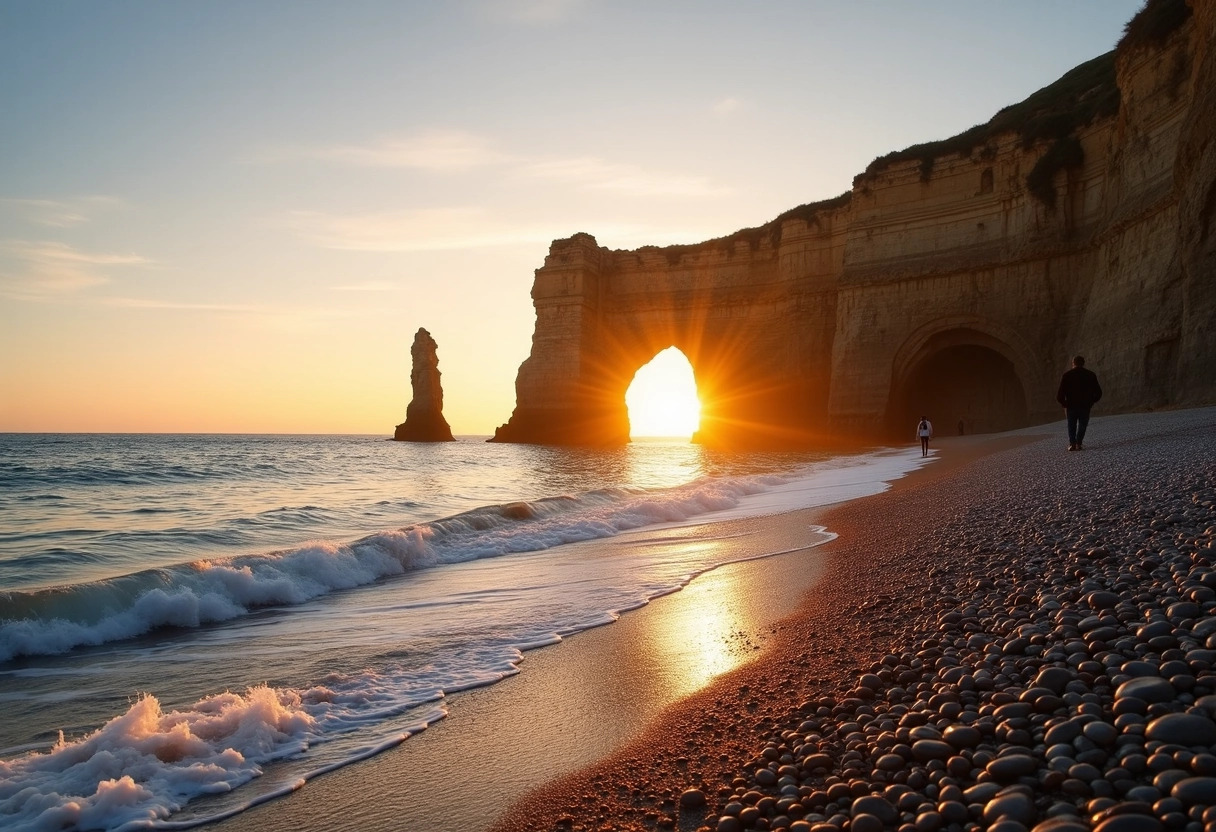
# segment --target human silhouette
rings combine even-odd
[[[1102,390],[1095,373],[1085,367],[1085,358],[1077,354],[1072,361],[1072,367],[1062,375],[1056,399],[1065,408],[1069,445],[1068,451],[1081,451],[1093,405],[1102,398]]]

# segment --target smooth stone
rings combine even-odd
[[[1099,610],[1112,609],[1116,607],[1121,600],[1121,596],[1113,592],[1101,590],[1090,592],[1085,598],[1086,602],[1092,609]]]
[[[1169,606],[1166,610],[1167,617],[1174,619],[1193,619],[1199,617],[1202,613],[1202,609],[1199,604],[1189,601],[1180,601]]]
[[[1079,722],[1072,720],[1068,720],[1052,727],[1048,729],[1044,737],[1045,744],[1050,747],[1054,745],[1071,743],[1073,739],[1081,735],[1083,727]]]
[[[1173,686],[1165,679],[1155,676],[1151,677],[1137,677],[1123,683],[1116,690],[1115,699],[1130,698],[1139,699],[1149,703],[1161,703],[1173,701],[1176,696],[1176,692]]]
[[[813,771],[820,768],[829,769],[832,765],[832,757],[825,753],[816,753],[806,756],[802,761],[802,766],[808,771]]]
[[[992,782],[980,783],[965,789],[963,794],[964,800],[967,804],[982,804],[986,803],[995,797],[1002,788],[999,784]]]
[[[884,826],[883,822],[873,815],[864,814],[855,814],[850,821],[850,829],[854,832],[883,832]]]
[[[1027,825],[1017,820],[1006,817],[999,820],[988,828],[987,832],[1029,832]]]
[[[1197,714],[1189,713],[1173,713],[1164,715],[1149,722],[1145,730],[1146,739],[1190,747],[1195,746],[1210,746],[1216,743],[1216,722]]]
[[[1131,814],[1154,815],[1153,807],[1150,803],[1139,801],[1126,801],[1115,804],[1096,813],[1091,819],[1096,823],[1113,816]]]
[[[1108,723],[1100,721],[1095,721],[1086,724],[1082,729],[1082,734],[1088,739],[1097,745],[1102,746],[1106,746],[1112,744],[1120,732],[1112,725]]]
[[[1138,785],[1128,790],[1124,797],[1127,801],[1132,801],[1150,803],[1154,803],[1162,797],[1162,793],[1155,787],[1150,785]]]
[[[960,801],[949,800],[938,803],[937,812],[945,823],[949,824],[953,823],[964,824],[970,819],[969,811],[966,805]]]
[[[1041,822],[1033,827],[1032,832],[1090,832],[1090,826],[1079,818],[1073,817],[1059,816]]]
[[[1139,660],[1133,660],[1123,663],[1119,668],[1121,672],[1129,676],[1136,677],[1140,677],[1159,676],[1159,669],[1157,665],[1147,661]]]
[[[1016,780],[1020,777],[1032,774],[1038,770],[1039,764],[1037,759],[1028,754],[1006,754],[994,760],[986,766],[986,771],[995,779],[1002,782],[1011,782]]]
[[[1142,642],[1147,642],[1159,637],[1172,635],[1174,630],[1173,626],[1169,621],[1158,620],[1143,625],[1136,633],[1137,638]]]
[[[1174,784],[1170,791],[1170,796],[1177,799],[1187,806],[1200,805],[1216,805],[1216,777],[1191,777],[1180,781]]]
[[[1033,686],[1047,688],[1057,695],[1063,694],[1068,683],[1076,678],[1076,673],[1068,668],[1060,667],[1049,667],[1041,670],[1036,677]]]
[[[994,714],[998,720],[1004,720],[1016,718],[1025,718],[1030,716],[1033,711],[1033,707],[1030,703],[1024,702],[1012,702],[999,706],[996,710]]]
[[[1165,828],[1164,824],[1155,817],[1138,814],[1125,814],[1112,816],[1102,821],[1094,828],[1094,832],[1164,832]]]
[[[958,749],[973,748],[979,745],[983,738],[982,732],[971,726],[954,724],[947,727],[943,733],[943,740]]]
[[[991,824],[1005,816],[1024,824],[1030,824],[1035,819],[1036,811],[1033,798],[1021,791],[1000,795],[991,800],[984,806],[982,816],[985,823]]]
[[[706,805],[706,796],[700,789],[690,789],[682,792],[679,803],[682,808],[692,809],[702,807]]]
[[[869,815],[879,820],[880,824],[893,824],[900,816],[895,806],[880,796],[871,795],[858,798],[853,803],[850,810],[854,820],[854,828],[856,828],[856,820],[859,815]]]
[[[906,766],[907,762],[901,755],[893,753],[881,755],[875,763],[876,768],[881,771],[892,772],[901,770]]]
[[[942,740],[922,739],[915,742],[911,745],[913,756],[921,762],[936,759],[941,760],[947,759],[955,753],[954,748],[948,743]]]

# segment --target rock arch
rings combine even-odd
[[[599,247],[589,234],[554,242],[544,266],[537,270],[532,292],[537,318],[531,354],[521,367],[516,380],[517,405],[509,421],[497,430],[494,441],[600,445],[623,444],[630,439],[625,393],[638,369],[667,347],[679,348],[691,365],[702,405],[698,442],[736,447],[801,442],[815,402],[823,413],[829,376],[836,287],[791,280],[780,273],[778,253],[771,240],[743,243],[729,250],[708,249],[689,254],[659,250],[616,252]]]

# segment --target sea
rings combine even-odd
[[[393,442],[378,436],[0,434],[0,828],[10,831],[188,829],[291,794],[304,781],[404,744],[447,714],[451,698],[523,671],[523,654],[617,619],[732,559],[778,555],[725,547],[627,545],[647,530],[710,525],[722,520],[777,514],[872,495],[926,462],[917,449],[876,447],[849,453],[726,453],[679,441],[637,441],[617,449],[581,449],[487,443],[479,436],[432,444]],[[829,529],[807,534],[809,544],[832,539]],[[611,537],[626,545],[588,545]]]

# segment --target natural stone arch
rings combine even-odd
[[[701,404],[700,427],[694,441],[725,447],[806,445],[814,415],[825,413],[835,312],[835,288],[807,280],[791,283],[783,279],[777,254],[769,237],[757,240],[755,252],[748,243],[699,251],[695,256],[678,251],[613,252],[598,246],[589,234],[553,242],[544,266],[536,272],[532,293],[537,315],[532,351],[516,378],[516,407],[509,421],[496,431],[494,441],[597,445],[623,444],[629,442],[629,420],[624,395],[638,368],[668,346],[678,348],[691,364]]]
[[[921,415],[928,415],[939,433],[955,433],[961,420],[967,433],[986,433],[1013,429],[1030,424],[1036,419],[1031,404],[1035,391],[1041,387],[1033,354],[1014,332],[991,322],[969,317],[939,319],[923,326],[911,334],[894,356],[886,423],[893,436],[911,433],[911,427]]]

